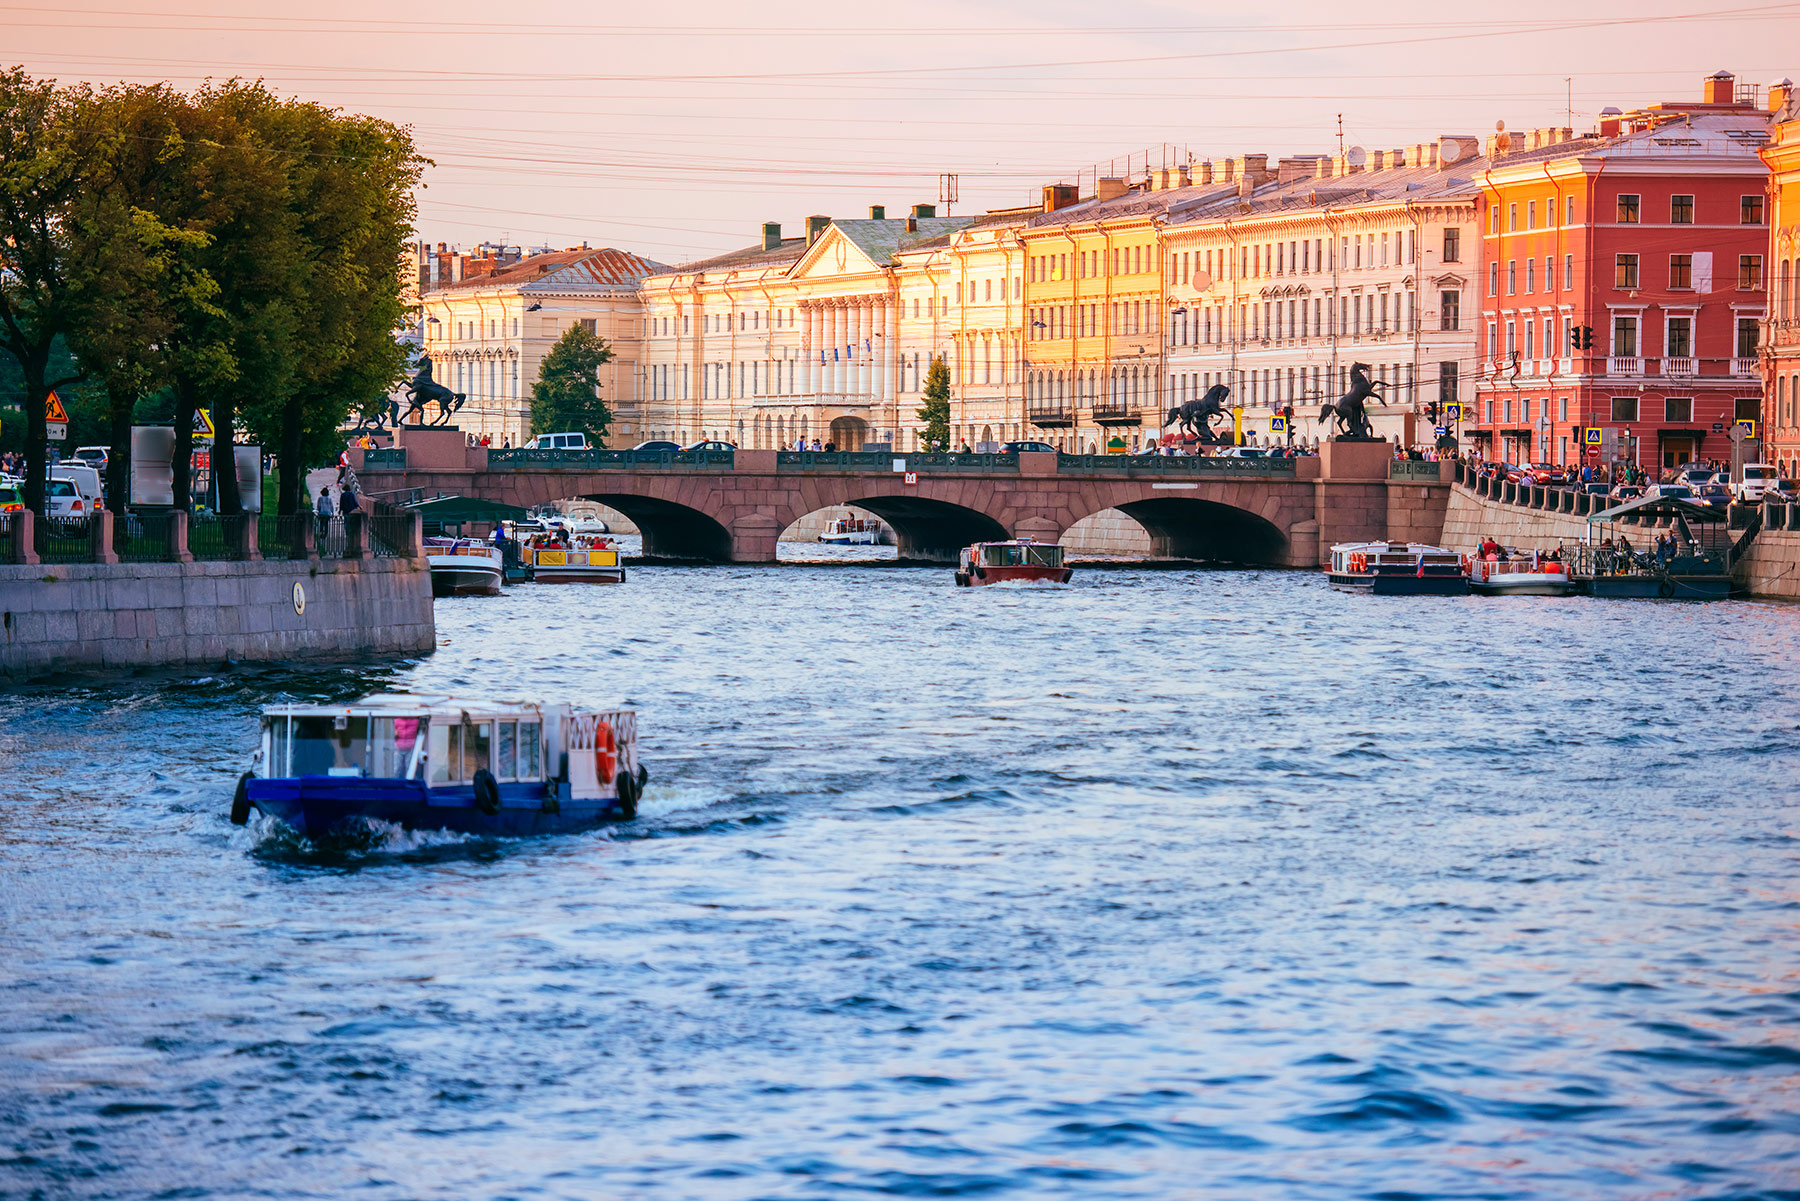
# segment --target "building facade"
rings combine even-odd
[[[1763,408],[1764,460],[1780,466],[1783,478],[1795,478],[1800,472],[1800,112],[1791,83],[1785,80],[1771,88],[1770,107],[1776,120],[1763,156],[1771,174],[1768,185],[1770,290],[1762,347],[1766,400]]]
[[[423,353],[431,359],[434,379],[467,398],[453,421],[466,432],[490,438],[494,446],[522,444],[535,433],[530,427],[530,394],[543,358],[570,328],[579,324],[603,338],[613,350],[613,360],[600,369],[600,394],[614,413],[613,442],[628,445],[641,439],[640,361],[642,356],[642,279],[667,267],[623,250],[578,248],[516,259],[425,292],[419,299]]]
[[[1759,437],[1763,395],[1756,350],[1765,309],[1768,232],[1762,147],[1767,138],[1767,112],[1739,94],[1732,76],[1723,72],[1708,78],[1700,102],[1659,104],[1627,114],[1608,109],[1595,133],[1576,137],[1564,128],[1496,136],[1482,181],[1482,305],[1474,421],[1464,424],[1484,456],[1508,462],[1624,462],[1655,472],[1696,460],[1730,461],[1732,428],[1741,419]],[[1743,455],[1753,461],[1760,449],[1753,440]]]

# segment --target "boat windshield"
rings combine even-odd
[[[362,776],[377,778],[408,778],[415,773],[418,747],[429,720],[423,717],[376,717],[344,715],[320,715],[275,719],[273,731],[277,764],[286,763],[286,776],[317,775]]]
[[[990,544],[983,547],[983,566],[1036,566],[1059,567],[1063,566],[1063,547],[1056,545],[1020,544]]]

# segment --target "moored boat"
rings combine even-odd
[[[1028,538],[1008,541],[975,543],[961,552],[955,578],[957,586],[981,586],[1012,582],[1067,583],[1072,576],[1072,569],[1066,565],[1061,545],[1034,542]]]
[[[1527,555],[1515,554],[1504,561],[1476,557],[1467,565],[1470,590],[1481,595],[1571,595],[1576,589],[1567,564],[1534,553]]]
[[[514,835],[568,831],[602,822],[633,819],[648,773],[637,760],[636,714],[629,710],[579,710],[568,705],[464,700],[452,697],[387,694],[344,705],[276,705],[263,708],[260,746],[252,769],[241,777],[229,818],[244,825],[252,810],[281,819],[298,833],[315,838],[356,819],[390,822],[407,829],[444,829],[462,833]]]
[[[445,537],[425,538],[425,550],[430,570],[434,597],[500,594],[504,561],[503,551],[489,543],[478,539]]]
[[[822,543],[844,545],[878,545],[880,540],[880,527],[878,521],[844,516],[837,518],[819,534],[818,541]]]
[[[1444,548],[1424,544],[1380,541],[1336,544],[1331,549],[1328,580],[1335,588],[1378,595],[1467,595],[1469,587],[1461,556]]]
[[[598,537],[576,536],[569,545],[539,544],[536,538],[522,548],[523,561],[530,568],[534,582],[549,584],[585,583],[623,583],[625,576],[617,547],[607,539]]]

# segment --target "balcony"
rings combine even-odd
[[[1092,411],[1093,420],[1098,425],[1105,427],[1139,426],[1143,424],[1141,410],[1135,407],[1120,405],[1096,405]]]
[[[1757,358],[1753,356],[1749,357],[1738,356],[1732,359],[1732,375],[1741,378],[1752,378],[1759,375]]]
[[[1028,409],[1027,417],[1030,424],[1042,428],[1071,428],[1075,423],[1075,411],[1071,408],[1055,405],[1046,405],[1042,408],[1034,406]]]
[[[1662,371],[1665,376],[1674,377],[1691,377],[1697,375],[1696,360],[1690,356],[1670,356],[1663,359]]]
[[[1616,376],[1639,375],[1643,374],[1643,361],[1641,357],[1609,356],[1607,360],[1607,374]]]

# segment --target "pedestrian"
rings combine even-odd
[[[334,515],[334,507],[329,485],[321,487],[314,509],[318,524],[322,534]]]
[[[353,483],[341,491],[341,510],[345,516],[361,511],[356,487]]]

